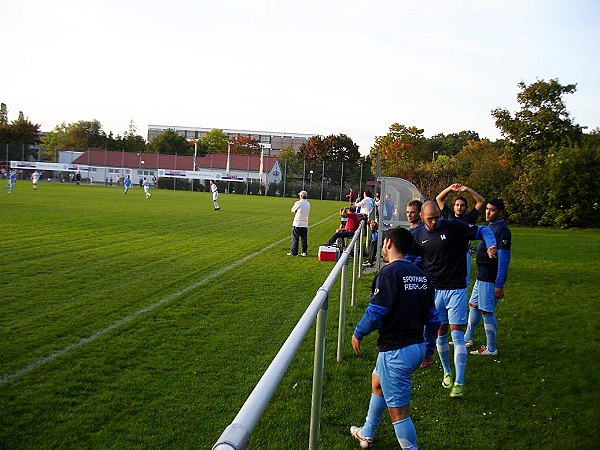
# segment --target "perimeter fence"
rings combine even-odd
[[[349,260],[352,253],[353,259],[351,305],[355,304],[355,289],[357,280],[360,276],[363,234],[365,221],[363,220],[348,246],[342,253],[336,264],[296,325],[230,425],[225,429],[213,447],[213,450],[242,450],[246,448],[253,431],[301,344],[316,319],[315,348],[313,366],[313,381],[308,449],[317,450],[320,426],[325,352],[326,325],[329,296],[336,281],[341,274],[339,319],[337,342],[337,361],[342,363],[343,355],[348,283]]]
[[[219,192],[252,195],[260,195],[290,197],[296,197],[299,191],[306,190],[311,199],[321,199],[347,201],[350,188],[358,195],[366,189],[372,189],[374,184],[371,163],[363,158],[355,162],[304,160],[295,158],[279,159],[281,173],[274,177],[280,181],[270,182],[267,187],[257,176],[245,176],[243,181],[216,180]],[[155,186],[159,188],[195,191],[209,191],[209,180],[195,179],[182,177],[176,178],[159,177],[159,167],[143,166],[142,160],[139,167],[112,166],[104,163],[106,158],[99,164],[85,164],[85,168],[81,173],[84,183],[99,185],[121,186],[125,176],[130,174],[135,186],[142,177],[146,177],[150,180],[156,178]],[[45,160],[39,148],[32,148],[23,144],[10,144],[0,143],[0,178],[5,178],[10,168],[10,161],[20,161],[45,163],[54,162]],[[42,169],[41,180],[67,182],[72,180],[68,173]],[[18,169],[18,179],[28,179],[34,170]],[[210,171],[218,170],[211,167]],[[123,156],[129,153],[124,151]]]

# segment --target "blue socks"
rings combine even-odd
[[[497,322],[495,314],[484,314],[483,317],[484,324],[486,337],[487,341],[487,347],[490,352],[493,352],[497,350],[496,345],[497,326]]]
[[[416,431],[413,423],[410,417],[401,420],[393,423],[394,428],[397,439],[403,449],[417,450],[416,435]]]
[[[464,338],[466,342],[468,340],[473,340],[475,333],[477,327],[481,319],[482,315],[478,308],[470,308],[469,310],[468,323]]]
[[[437,337],[436,341],[436,345],[437,349],[443,369],[444,373],[452,373],[452,370],[450,366],[449,357],[449,353],[448,334]]]
[[[466,368],[467,356],[467,352],[464,340],[464,332],[459,330],[451,331],[452,338],[454,345],[454,361],[456,372],[455,383],[463,385]]]
[[[377,427],[381,419],[383,413],[386,409],[387,405],[384,398],[376,395],[372,393],[370,401],[367,415],[365,423],[362,428],[361,434],[365,437],[373,438]]]

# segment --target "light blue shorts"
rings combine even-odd
[[[373,373],[379,377],[384,398],[388,407],[401,407],[410,404],[412,385],[412,373],[419,367],[425,356],[425,343],[415,344],[400,349],[379,353]]]
[[[465,325],[467,322],[467,288],[462,289],[446,290],[435,290],[435,305],[438,311],[439,318],[442,324],[459,325]]]
[[[479,310],[491,313],[495,311],[497,304],[497,300],[495,294],[495,283],[476,280],[470,298],[469,303],[476,306]]]

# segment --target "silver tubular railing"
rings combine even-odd
[[[309,449],[317,450],[320,425],[323,382],[323,372],[325,356],[325,331],[329,294],[338,276],[342,273],[340,299],[340,317],[339,321],[337,359],[341,362],[343,351],[343,337],[345,326],[345,310],[348,276],[348,265],[351,252],[356,248],[354,255],[354,266],[357,266],[356,261],[360,261],[362,252],[362,232],[365,221],[361,221],[359,228],[309,305],[234,419],[225,429],[211,449],[216,450],[242,450],[246,448],[253,431],[285,373],[316,317],[316,329],[313,374],[313,383],[309,441]],[[356,278],[356,267],[353,268],[352,291],[354,297]]]

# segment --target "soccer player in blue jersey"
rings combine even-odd
[[[438,194],[436,201],[441,211],[441,217],[450,220],[461,220],[467,223],[474,225],[477,221],[478,216],[483,210],[485,206],[485,199],[478,193],[467,186],[458,183],[454,183]],[[447,195],[453,191],[461,194],[466,193],[470,194],[473,199],[476,203],[472,210],[467,213],[467,208],[468,204],[466,199],[462,194],[456,198],[452,210],[445,202]],[[471,257],[469,252],[466,257],[467,269],[466,281],[467,287],[470,283],[471,275]]]
[[[379,335],[377,343],[379,352],[371,381],[372,391],[366,421],[362,427],[351,426],[350,431],[362,448],[370,448],[383,412],[387,408],[398,440],[402,448],[417,449],[416,431],[410,416],[409,406],[412,386],[412,375],[427,355],[433,355],[436,332],[440,324],[434,302],[433,288],[424,272],[403,258],[414,245],[409,231],[403,228],[395,228],[388,231],[383,242],[382,253],[384,259],[387,263],[376,276],[372,284],[372,292],[367,309],[353,332],[352,346],[356,354],[360,353],[362,339],[374,330],[378,330]]]
[[[123,195],[127,194],[131,186],[132,182],[130,176],[131,175],[127,175],[124,181],[124,190]]]
[[[421,215],[425,225],[411,229],[418,252],[423,256],[423,267],[435,289],[435,302],[441,323],[438,333],[436,345],[444,373],[442,384],[445,388],[451,388],[450,397],[463,397],[467,355],[464,338],[464,332],[467,321],[466,253],[469,240],[484,240],[490,258],[496,258],[496,241],[492,232],[488,227],[470,225],[462,221],[442,219],[440,209],[435,201],[428,201],[423,204]],[[448,334],[449,328],[454,344],[454,364],[457,377],[453,380],[449,354]]]
[[[8,193],[11,194],[16,184],[17,178],[17,173],[16,169],[12,169],[9,175],[8,184],[3,187],[9,189]]]
[[[436,198],[436,202],[441,211],[441,216],[445,219],[451,220],[456,219],[464,221],[470,224],[475,224],[480,213],[484,208],[485,204],[485,200],[482,196],[472,189],[459,183],[454,183],[439,193]],[[466,198],[460,195],[455,200],[452,211],[445,202],[447,196],[451,191],[462,193],[469,193],[475,201],[476,203],[473,209],[467,213],[467,208],[468,204]]]
[[[465,334],[465,340],[473,340],[477,326],[483,317],[487,345],[483,346],[477,350],[471,351],[471,354],[485,356],[497,354],[496,340],[497,330],[497,323],[495,311],[498,300],[502,299],[504,295],[504,285],[506,281],[511,251],[511,233],[504,220],[505,205],[501,199],[493,199],[486,204],[486,219],[489,223],[488,226],[493,232],[497,242],[497,258],[490,258],[480,242],[476,257],[478,272],[469,303],[469,313],[467,330]]]

